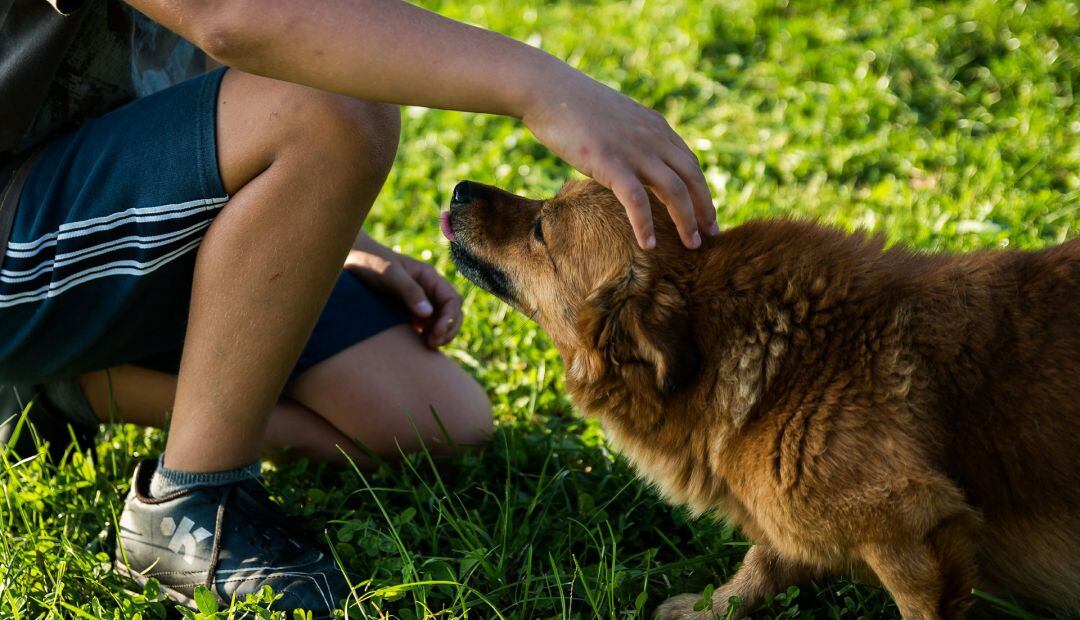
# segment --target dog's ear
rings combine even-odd
[[[690,324],[686,297],[671,280],[650,278],[641,265],[632,265],[626,272],[598,288],[587,299],[578,316],[578,333],[584,346],[580,354],[571,363],[571,373],[582,381],[596,381],[610,366],[635,366],[649,368],[655,375],[656,387],[662,395],[669,395],[681,389],[698,371],[700,356]]]

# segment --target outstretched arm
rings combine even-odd
[[[625,207],[643,248],[655,243],[646,186],[664,202],[688,248],[700,245],[699,230],[708,234],[717,232],[715,213],[706,183],[693,153],[660,115],[582,74],[552,56],[497,33],[462,24],[399,0],[233,0],[228,1],[128,0],[137,9],[196,44],[216,60],[237,69],[363,99],[446,109],[507,115],[521,118],[539,140],[571,165],[613,190]]]

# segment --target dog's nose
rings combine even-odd
[[[470,181],[465,180],[458,183],[454,188],[451,202],[451,206],[463,205],[468,203],[471,199],[472,190]]]

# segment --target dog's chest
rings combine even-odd
[[[645,437],[628,432],[618,424],[605,421],[603,424],[610,442],[626,456],[641,477],[655,486],[665,500],[672,504],[687,506],[695,516],[710,512],[724,512],[724,505],[728,492],[727,486],[722,477],[718,475],[708,442],[701,439],[688,441],[684,446],[672,446],[655,441],[656,437]]]
[[[710,514],[738,527],[751,539],[758,542],[767,542],[782,554],[795,560],[816,564],[837,564],[840,554],[828,537],[822,538],[821,533],[801,526],[797,519],[792,519],[791,506],[785,504],[769,484],[753,485],[750,480],[763,480],[757,476],[740,476],[730,481],[723,474],[718,455],[706,456],[698,446],[688,445],[684,451],[662,446],[648,438],[633,436],[614,424],[604,423],[609,441],[627,457],[641,478],[654,485],[665,501],[675,505],[686,506],[695,517]]]

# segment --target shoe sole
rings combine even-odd
[[[159,582],[158,587],[172,600],[193,610],[198,611],[197,606],[193,598],[187,596]],[[142,588],[145,588],[150,578],[119,563],[115,563],[114,567],[118,573],[133,581]]]
[[[158,587],[163,592],[172,600],[194,611],[199,611],[194,599],[159,582]],[[150,578],[119,563],[114,563],[114,567],[117,572],[123,576],[131,580],[144,589]],[[312,616],[314,620],[321,620],[333,618],[333,612],[327,615],[316,615]],[[235,617],[239,620],[255,617],[250,612]],[[131,594],[140,594],[134,592]]]

